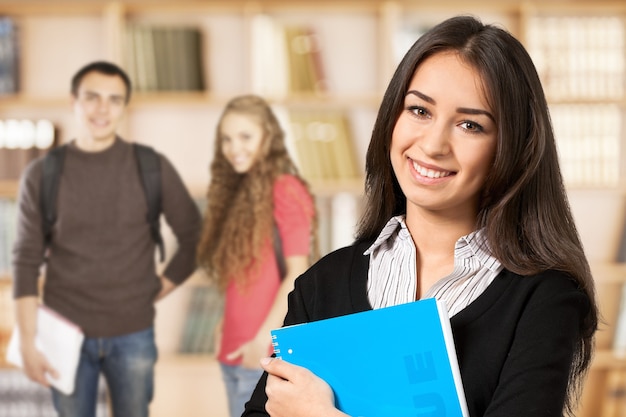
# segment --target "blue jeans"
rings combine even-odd
[[[154,339],[154,329],[151,327],[142,331],[122,336],[105,338],[85,338],[81,352],[75,385],[75,390],[69,397],[53,388],[52,393],[54,405],[60,417],[95,417],[99,377],[102,372],[106,381],[111,402],[111,407],[114,417],[147,417],[149,413],[148,408],[153,396],[154,367],[157,357],[157,351]]]
[[[263,373],[263,369],[251,369],[238,366],[228,365],[221,363],[222,374],[226,389],[228,399],[229,411],[230,417],[240,417],[244,410],[245,403],[248,402],[260,378]]]

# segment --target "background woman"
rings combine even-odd
[[[262,372],[258,360],[271,352],[270,329],[281,326],[287,309],[287,295],[292,290],[295,278],[307,269],[315,242],[315,211],[313,198],[306,183],[300,176],[285,147],[283,131],[270,107],[262,98],[250,95],[233,98],[226,106],[216,128],[215,150],[207,196],[208,202],[198,254],[199,263],[225,293],[224,317],[216,329],[216,353],[221,366],[228,396],[231,417],[240,416]],[[282,279],[278,259],[284,259],[285,269]],[[276,240],[282,245],[275,254]]]

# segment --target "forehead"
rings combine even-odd
[[[100,72],[93,71],[86,74],[82,79],[78,87],[78,92],[92,92],[109,95],[116,95],[125,97],[127,92],[125,83],[121,77],[117,75],[112,75],[100,73]]]
[[[473,101],[475,105],[479,104],[488,109],[487,91],[483,77],[480,71],[461,57],[457,52],[451,51],[445,51],[429,56],[419,64],[414,73],[409,85],[409,89],[416,87],[422,92],[433,97],[452,92],[458,93],[462,97],[471,102]]]
[[[261,119],[257,115],[250,113],[234,111],[228,111],[222,119],[221,126],[224,128],[253,129],[262,129],[262,123]]]

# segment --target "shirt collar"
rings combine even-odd
[[[474,231],[458,239],[455,245],[455,261],[474,257],[485,267],[494,272],[498,271],[501,264],[492,254],[485,236],[485,230],[483,228]],[[411,236],[405,222],[405,215],[399,215],[393,217],[388,221],[375,241],[364,253],[364,255],[369,255],[382,246],[387,245],[389,249],[392,245],[391,237],[395,235],[403,236],[401,235]]]
[[[405,222],[405,215],[399,215],[391,218],[386,224],[375,241],[364,253],[364,255],[369,255],[381,246],[389,241],[399,227],[404,229],[408,232]]]

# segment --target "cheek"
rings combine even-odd
[[[495,149],[490,147],[477,150],[476,149],[473,157],[468,157],[466,164],[472,166],[471,172],[473,177],[480,178],[481,186],[484,184],[486,178],[492,168],[495,155]],[[467,152],[466,155],[471,156],[471,153]]]
[[[422,128],[420,124],[411,121],[401,115],[397,121],[392,132],[391,145],[390,143],[391,149],[397,152],[403,152],[415,144],[422,136],[421,130]]]
[[[85,103],[77,103],[74,108],[74,112],[77,116],[82,117],[89,114],[91,110],[89,105]]]
[[[267,148],[269,147],[264,144],[262,139],[259,139],[252,141],[249,143],[248,150],[250,154],[254,155],[255,159],[263,156],[267,154],[268,152]]]
[[[123,117],[125,109],[125,107],[120,105],[113,108],[113,113],[115,117],[119,119]]]
[[[404,155],[407,150],[415,143],[413,137],[410,133],[413,132],[408,130],[405,124],[403,124],[399,121],[396,125],[392,133],[390,145],[390,157],[394,170],[399,167],[395,166],[400,163],[405,159]]]
[[[222,144],[218,145],[222,155],[227,156],[230,152],[231,146],[225,143],[220,143]]]
[[[393,171],[398,176],[398,170],[400,169],[400,165],[403,159],[403,155],[402,151],[398,149],[397,143],[392,139],[390,146],[390,154],[389,156]]]

